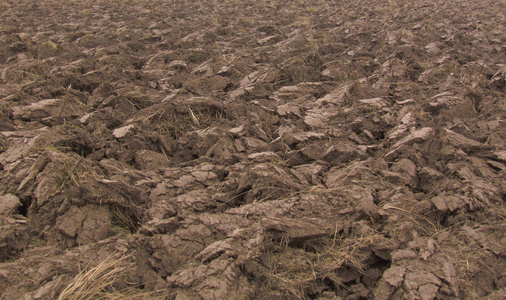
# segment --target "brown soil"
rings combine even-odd
[[[51,0],[3,0],[0,9],[0,299],[466,299],[506,297],[506,7],[505,1],[445,0],[242,1],[132,0],[63,1]]]

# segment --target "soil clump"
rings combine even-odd
[[[380,1],[348,0],[338,1],[199,1],[131,0],[105,1],[7,0],[0,3],[0,299],[473,299],[503,299],[506,295],[506,4],[502,1]]]

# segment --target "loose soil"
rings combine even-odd
[[[63,1],[51,0],[2,0],[0,10],[0,299],[497,299],[506,298],[506,5],[505,1],[443,0],[242,1],[130,0]]]

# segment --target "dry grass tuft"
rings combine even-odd
[[[194,105],[188,105],[186,111],[172,111],[164,112],[157,117],[153,122],[153,125],[157,128],[160,135],[170,136],[175,139],[178,139],[184,136],[191,131],[208,128],[215,122],[218,120],[230,118],[222,108],[217,106],[202,104],[198,104]]]
[[[100,300],[111,299],[127,299],[131,300],[142,299],[166,299],[160,292],[147,292],[140,289],[128,281],[128,275],[130,270],[134,267],[134,263],[130,261],[131,255],[124,255],[112,254],[105,259],[96,266],[88,270],[84,270],[79,273],[62,292],[57,300],[79,300],[96,299]]]
[[[386,209],[398,211],[405,217],[413,223],[420,233],[424,234],[423,235],[432,237],[446,229],[441,225],[441,221],[438,218],[437,212],[432,212],[434,216],[432,220],[428,215],[414,213],[413,211],[409,211],[403,208],[394,206],[387,206]]]
[[[121,206],[116,205],[111,207],[112,219],[112,224],[119,227],[124,229],[131,233],[135,233],[137,231],[138,225],[138,221],[136,217],[125,208]]]
[[[338,275],[340,269],[345,268],[349,268],[360,271],[365,267],[363,262],[366,257],[367,249],[379,239],[382,239],[379,235],[372,234],[365,236],[344,237],[338,236],[337,231],[333,238],[325,238],[314,240],[309,240],[299,247],[296,248],[288,246],[290,242],[283,238],[273,252],[268,254],[270,263],[269,267],[270,273],[267,281],[263,283],[263,288],[268,289],[275,289],[284,291],[301,299],[306,299],[307,290],[316,282],[328,279],[329,280],[336,283],[340,282]]]

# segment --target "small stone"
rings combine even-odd
[[[242,125],[241,125],[237,127],[232,128],[227,131],[236,136],[239,136],[245,134],[246,130],[245,132],[245,127]]]
[[[123,137],[129,133],[134,126],[135,125],[128,125],[126,126],[125,126],[118,128],[113,131],[113,135],[117,138],[119,138]]]
[[[91,112],[93,113],[88,113],[84,115],[80,118],[79,117],[79,122],[83,124],[86,124],[88,120],[95,112]]]

